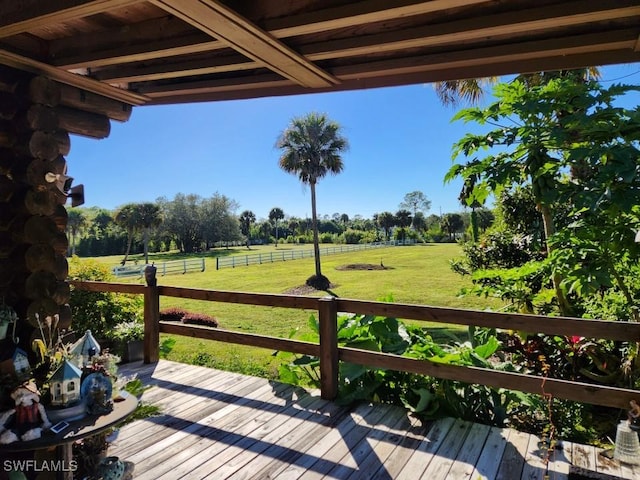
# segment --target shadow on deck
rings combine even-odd
[[[627,479],[640,478],[640,469],[609,460],[592,447],[563,442],[546,464],[538,437],[509,429],[504,429],[447,418],[423,424],[396,406],[363,404],[350,408],[338,406],[300,388],[259,378],[162,360],[154,365],[131,364],[121,366],[120,375],[136,374],[147,385],[154,386],[143,394],[143,401],[162,407],[161,415],[134,422],[124,427],[109,453],[135,463],[135,479],[321,479],[496,479],[544,479],[546,473],[551,480],[568,479],[571,465]]]

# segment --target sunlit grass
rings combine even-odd
[[[473,297],[462,297],[458,295],[462,287],[470,286],[470,280],[453,273],[448,263],[451,259],[460,255],[460,247],[455,244],[430,244],[401,247],[394,247],[322,256],[322,271],[334,284],[330,291],[340,297],[367,300],[377,300],[391,295],[395,302],[479,310],[501,307],[496,300]],[[158,277],[158,284],[196,288],[264,293],[285,293],[304,284],[307,278],[315,272],[312,258],[215,270],[215,254],[207,257],[205,272]],[[221,328],[288,338],[292,331],[307,332],[307,320],[314,311],[309,311],[209,302],[161,297],[161,309],[174,306],[215,316]],[[265,376],[275,376],[279,360],[273,356],[271,351],[191,338],[173,336],[177,341],[168,359],[211,366]],[[425,324],[435,337],[443,337],[450,333],[465,334],[465,327]],[[385,265],[386,270],[337,270],[340,266],[354,263]],[[99,261],[115,266],[123,257],[102,257]],[[274,246],[252,247],[251,253],[275,251]],[[154,255],[153,260],[157,262],[175,258],[175,254]],[[245,255],[248,249],[240,247],[227,254]],[[311,248],[310,245],[293,246],[281,245],[278,250],[286,248]],[[317,296],[324,296],[326,292],[313,292]],[[141,278],[128,281],[141,282]]]

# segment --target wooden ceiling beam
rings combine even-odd
[[[567,56],[611,50],[624,50],[633,51],[636,38],[636,28],[620,31],[578,35],[560,38],[555,38],[489,47],[434,54],[360,63],[334,68],[331,72],[343,80],[419,72],[448,70],[510,62],[516,65],[522,61],[560,56]]]
[[[119,83],[123,82],[127,83],[134,82],[149,81],[172,78],[179,78],[188,76],[239,71],[262,68],[262,65],[241,55],[217,57],[211,59],[183,60],[140,66],[134,65],[122,67],[108,68],[97,70],[93,74],[96,79],[103,81]]]
[[[610,21],[633,17],[640,17],[640,6],[634,0],[614,4],[603,4],[601,9],[594,11],[593,6],[586,2],[582,1],[525,11],[512,12],[442,24],[412,28],[361,37],[344,38],[302,46],[298,50],[313,61],[371,54],[411,48],[430,47],[526,34],[531,34],[546,30],[570,27],[596,21]]]
[[[437,81],[454,80],[466,78],[476,78],[552,70],[581,68],[604,63],[596,59],[602,58],[600,52],[584,54],[537,58],[516,63],[510,61],[487,65],[400,74],[383,75],[375,77],[343,79],[337,90],[344,91],[394,86],[433,83]],[[149,94],[151,99],[147,105],[156,105],[246,99],[273,96],[280,96],[304,94],[307,90],[289,81],[290,84],[266,87],[262,83],[250,88],[240,90],[222,91],[216,89],[206,90],[203,84],[199,93],[179,92],[166,96],[159,93]],[[640,55],[631,56],[628,49],[606,52],[607,64],[616,64],[640,61]],[[325,88],[316,90],[318,93],[335,91],[336,89]]]
[[[223,43],[204,36],[201,32],[190,35],[184,35],[184,23],[180,20],[173,18],[156,19],[125,27],[95,34],[80,35],[65,39],[53,40],[49,47],[54,65],[67,69],[82,67],[97,67],[129,62],[138,62],[178,55],[218,50],[227,46]],[[488,0],[438,0],[432,1],[398,0],[391,4],[386,0],[356,2],[312,13],[294,15],[267,21],[261,27],[271,35],[280,39],[310,33],[322,32],[346,26],[355,27],[365,24],[370,21],[385,21],[415,15],[430,13],[453,7],[487,3]],[[162,37],[161,42],[157,40],[159,32]]]
[[[336,79],[282,43],[272,36],[224,5],[214,0],[151,0],[154,4],[168,12],[173,14],[213,37],[221,40],[240,53],[262,64],[273,71],[306,87],[315,88],[332,85],[338,83]]]
[[[62,23],[75,19],[97,14],[116,8],[129,5],[143,0],[23,0],[19,1],[13,0],[0,0],[0,38],[6,37],[22,33],[57,23]]]
[[[573,58],[582,55],[589,55],[602,50],[633,52],[635,41],[635,31],[630,29],[625,31],[578,35],[568,38],[525,42],[517,45],[507,45],[401,58],[337,67],[331,71],[343,82],[361,81],[382,77],[390,80],[394,75],[431,74],[437,77],[443,72],[452,71],[459,72],[484,67],[489,76],[493,66],[511,64],[513,70],[517,71],[521,62],[542,62],[548,58]],[[241,85],[241,89],[272,88],[274,78],[272,74],[241,77],[234,79],[213,79],[166,85],[139,85],[140,91],[154,99],[179,93],[193,91],[200,94],[235,91]],[[294,83],[281,82],[276,86],[290,88]]]
[[[463,7],[468,7],[480,4],[491,4],[490,0],[441,0],[419,1],[403,0],[391,2],[387,0],[371,0],[365,1],[352,2],[341,6],[265,21],[263,27],[270,32],[280,38],[324,32],[331,30],[364,25],[369,23],[386,21],[406,17],[421,15]]]
[[[111,85],[83,76],[71,73],[38,61],[0,49],[0,64],[39,75],[43,75],[64,84],[70,85],[99,95],[131,105],[141,105],[147,102],[149,99],[143,95],[115,87]]]

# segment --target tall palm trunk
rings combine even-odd
[[[317,223],[316,202],[316,197],[315,182],[310,182],[312,214],[312,222],[313,234],[314,248],[315,266],[316,276],[318,277],[322,276],[321,271],[320,255],[319,242],[318,227]]]
[[[145,264],[148,264],[149,240],[149,228],[145,228],[144,231],[143,243],[144,249],[144,254]]]
[[[125,256],[121,263],[123,266],[126,265],[127,260],[130,253],[130,250],[132,245],[133,235],[133,231],[129,230],[128,233],[127,250],[126,248]]]
[[[560,284],[562,279],[559,274],[554,272],[552,275],[552,282],[558,302],[559,309],[562,316],[572,316],[573,310],[562,289]],[[545,234],[547,241],[547,254],[550,256],[553,250],[550,244],[549,240],[555,232],[555,227],[553,223],[552,215],[548,205],[538,204],[542,217]]]

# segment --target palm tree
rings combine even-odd
[[[401,209],[396,212],[395,217],[395,222],[398,227],[400,227],[400,233],[402,237],[402,241],[404,242],[406,238],[406,231],[405,229],[411,225],[413,217],[410,211],[405,209]]]
[[[143,239],[145,264],[148,264],[148,257],[149,235],[151,229],[158,226],[163,222],[159,205],[152,203],[143,203],[135,205],[135,215],[138,225],[143,229]]]
[[[86,224],[86,218],[82,211],[72,208],[68,210],[68,215],[67,228],[69,232],[71,239],[71,247],[70,252],[71,256],[75,255],[76,243],[76,236],[81,232],[83,228]]]
[[[390,212],[385,211],[377,215],[377,222],[380,227],[384,230],[385,234],[385,239],[389,241],[391,229],[396,225],[396,219],[394,215]]]
[[[124,258],[120,264],[125,265],[129,255],[134,235],[137,229],[137,221],[135,204],[126,204],[117,211],[114,218],[115,223],[117,224],[127,232],[127,247]]]
[[[437,96],[443,105],[456,108],[460,103],[477,104],[482,98],[486,92],[486,89],[498,83],[500,77],[492,77],[435,82],[434,86]],[[530,86],[537,85],[551,78],[568,74],[573,71],[561,70],[562,71],[540,72],[529,73],[519,75],[517,78]],[[586,79],[589,78],[597,79],[601,76],[598,67],[589,67],[587,68],[574,70],[573,72],[577,72]]]
[[[256,222],[256,217],[254,213],[250,210],[246,210],[241,213],[239,218],[241,230],[241,233],[246,236],[246,245],[249,250],[250,247],[250,241],[251,225]]]
[[[343,170],[343,162],[340,155],[348,149],[348,140],[340,134],[340,127],[336,122],[329,120],[325,114],[311,113],[303,117],[294,118],[288,127],[280,136],[275,146],[283,151],[279,160],[280,168],[289,173],[297,175],[301,182],[310,186],[311,194],[312,223],[315,260],[315,275],[306,280],[308,285],[321,290],[329,289],[330,284],[329,280],[321,274],[316,202],[316,185],[319,179],[323,178],[327,173],[338,174]]]
[[[275,207],[270,210],[269,215],[269,220],[275,224],[275,246],[277,249],[278,243],[278,221],[284,219],[284,213],[282,209],[278,207]]]

